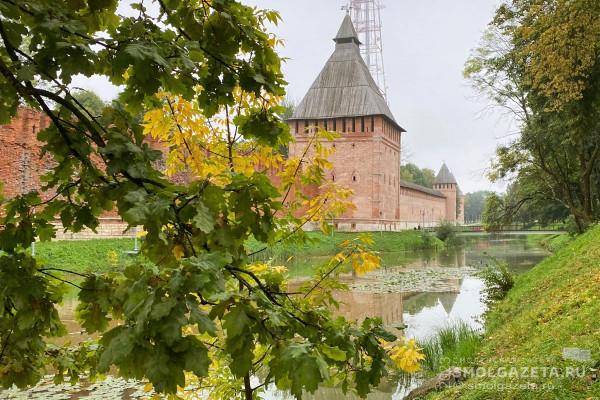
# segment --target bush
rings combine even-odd
[[[431,248],[435,248],[437,244],[435,239],[430,233],[426,231],[422,231],[421,236],[422,244],[423,248],[427,249]]]
[[[444,221],[436,228],[436,236],[441,240],[445,242],[450,242],[455,240],[456,236],[456,230],[455,225],[450,222]]]
[[[479,273],[479,276],[483,281],[485,285],[484,292],[484,303],[489,306],[505,298],[507,293],[514,285],[514,275],[509,271],[506,263],[493,259],[487,266],[486,268]]]
[[[579,232],[575,219],[571,214],[565,221],[564,224],[564,228],[570,236],[574,236],[578,234]]]

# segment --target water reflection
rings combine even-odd
[[[402,325],[406,326],[405,332],[406,336],[422,340],[429,338],[446,325],[461,321],[465,322],[475,328],[481,328],[481,317],[485,309],[481,296],[484,283],[471,272],[470,275],[444,283],[451,289],[446,292],[392,293],[346,292],[337,295],[342,304],[339,312],[348,318],[360,321],[366,317],[381,317],[386,327],[393,330]],[[547,252],[527,240],[527,236],[482,236],[468,237],[462,247],[440,251],[391,252],[382,255],[383,274],[395,274],[407,269],[430,268],[468,268],[473,271],[483,268],[491,258],[506,262],[513,273],[523,273],[547,256]],[[401,400],[410,390],[394,382],[386,382],[366,398],[370,400]],[[321,388],[314,394],[304,396],[310,400],[328,400],[359,399],[355,395],[345,394],[339,389]],[[267,395],[267,400],[287,400],[293,397],[273,390]]]
[[[517,273],[524,272],[545,257],[547,253],[523,237],[509,236],[482,236],[468,237],[464,246],[441,251],[425,251],[421,250],[385,253],[381,255],[383,272],[367,279],[375,279],[386,274],[398,274],[405,270],[434,269],[466,268],[469,274],[454,278],[446,278],[441,287],[448,289],[419,293],[394,292],[388,293],[383,292],[373,293],[363,291],[346,292],[337,294],[338,300],[342,303],[338,312],[348,318],[360,321],[367,317],[380,317],[387,328],[397,333],[399,327],[406,326],[405,333],[408,337],[413,337],[422,340],[434,335],[440,328],[453,321],[464,321],[475,327],[480,327],[480,318],[485,309],[481,300],[482,282],[472,273],[485,265],[491,257],[507,262],[512,271]],[[61,343],[67,342],[76,343],[86,338],[73,317],[77,300],[73,299],[64,303],[60,311],[61,316],[70,333],[67,338],[61,338]],[[395,382],[385,382],[376,391],[367,397],[371,400],[398,400],[404,397],[403,389]],[[323,388],[313,395],[306,395],[306,399],[318,400],[359,399],[355,396],[343,394],[339,389]],[[292,398],[287,395],[274,390],[267,394],[266,398],[270,400],[286,400]]]

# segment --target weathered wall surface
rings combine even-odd
[[[433,226],[446,219],[446,198],[436,196],[406,187],[402,187],[400,201],[400,220],[408,223],[411,227],[422,226]]]
[[[301,157],[310,141],[310,136],[304,133],[312,126],[339,132],[342,136],[334,141],[335,151],[330,160],[333,165],[332,171],[327,171],[328,178],[343,186],[351,189],[354,193],[352,200],[356,208],[349,211],[336,221],[339,230],[393,230],[401,229],[393,225],[398,222],[400,214],[400,182],[399,178],[400,158],[400,133],[394,126],[381,116],[372,117],[340,118],[326,120],[296,121],[290,122],[290,127],[297,140],[290,147],[290,157]]]
[[[457,222],[457,211],[456,213],[457,195],[458,189],[456,184],[447,183],[449,184],[437,184],[433,187],[444,194],[446,198],[446,215],[444,219],[451,222]]]
[[[50,125],[50,119],[45,114],[29,108],[20,108],[16,117],[8,124],[0,126],[0,180],[3,186],[2,195],[9,198],[35,191],[39,191],[43,200],[53,196],[54,192],[42,190],[42,183],[40,178],[54,166],[54,162],[50,155],[41,156],[41,144],[37,139],[37,134]],[[59,222],[54,223],[57,227],[56,239],[77,239],[123,237],[131,237],[133,232],[124,232],[127,227],[113,212],[104,215],[100,220],[100,225],[97,229],[97,234],[88,229],[78,233],[63,232]]]
[[[52,159],[47,155],[40,159],[41,145],[37,138],[37,133],[48,126],[50,122],[48,117],[34,110],[26,108],[20,108],[17,117],[12,120],[10,124],[0,126],[0,180],[3,185],[3,194],[9,198],[41,188],[40,176],[47,172],[53,165]]]
[[[446,195],[446,199],[400,186],[401,133],[386,118],[376,116],[290,122],[290,126],[297,139],[290,147],[290,156],[299,156],[304,152],[310,136],[303,134],[305,127],[317,125],[325,129],[338,131],[342,136],[332,144],[337,149],[331,159],[334,168],[328,172],[329,178],[354,191],[352,200],[357,208],[349,211],[335,222],[338,229],[351,231],[390,230],[411,229],[424,223],[428,226],[443,220],[456,221],[456,185],[436,188]],[[41,189],[40,177],[54,165],[49,155],[40,158],[41,145],[37,138],[38,132],[48,126],[50,122],[47,116],[31,109],[22,108],[15,119],[8,125],[0,126],[0,180],[4,185],[3,195],[10,197]],[[98,233],[100,237],[130,236],[132,233],[122,233],[125,228],[113,212],[105,215]],[[75,235],[58,233],[61,238],[79,238],[95,236],[92,231]],[[150,142],[152,147],[162,149],[159,144]],[[49,197],[53,193],[43,193],[41,197]]]

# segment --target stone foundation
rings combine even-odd
[[[397,232],[416,229],[424,227],[426,228],[438,226],[439,222],[437,221],[423,223],[418,221],[380,220],[382,221],[372,220],[362,220],[340,219],[335,219],[333,223],[335,230],[341,232],[369,232],[392,231]],[[320,230],[320,225],[316,223],[309,223],[305,225],[304,229],[308,231],[316,231]]]
[[[127,224],[118,218],[100,218],[100,223],[95,232],[89,229],[84,229],[83,231],[75,233],[71,232],[64,232],[60,221],[53,222],[57,229],[56,232],[56,238],[52,240],[80,240],[97,239],[120,238],[132,238],[136,236],[140,228],[134,228],[128,231],[127,230]]]

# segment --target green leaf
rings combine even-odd
[[[344,361],[348,358],[345,352],[341,350],[337,347],[330,347],[326,345],[322,345],[321,347],[321,351],[329,358],[335,361]]]
[[[199,377],[203,377],[208,375],[209,361],[208,352],[205,346],[199,341],[190,337],[191,344],[190,347],[186,352],[184,358],[184,369],[188,371],[192,372]]]
[[[197,307],[191,306],[190,311],[189,324],[197,324],[200,333],[207,333],[212,336],[216,336],[216,326],[214,322],[207,314],[202,311]]]
[[[174,299],[171,298],[159,303],[153,303],[152,310],[150,314],[150,318],[154,320],[158,320],[168,315],[173,308],[178,302]]]
[[[196,227],[205,233],[210,233],[213,229],[215,225],[215,220],[209,209],[208,209],[204,203],[199,201],[196,207],[196,213],[192,221],[195,227]]]
[[[228,338],[234,338],[241,335],[250,329],[249,328],[251,321],[247,315],[243,307],[238,305],[238,306],[232,308],[224,317],[224,321],[223,326],[227,332]]]

